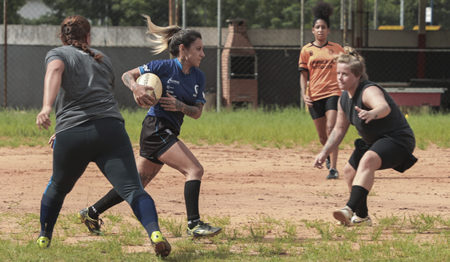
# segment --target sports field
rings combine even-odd
[[[293,261],[304,260],[319,261],[366,260],[371,257],[380,260],[413,260],[444,261],[449,259],[450,201],[450,150],[431,146],[425,150],[416,150],[419,162],[404,175],[391,171],[379,171],[377,175],[374,188],[369,196],[369,213],[374,221],[374,226],[361,228],[336,226],[331,214],[334,209],[342,207],[348,198],[347,188],[343,179],[332,181],[325,180],[326,172],[312,168],[314,154],[311,150],[299,148],[285,149],[263,148],[256,149],[250,146],[190,146],[204,166],[205,172],[200,199],[200,209],[205,219],[225,226],[224,233],[211,240],[188,241],[184,232],[185,209],[183,195],[184,178],[172,169],[165,167],[147,189],[156,201],[164,232],[173,246],[173,252],[168,261],[212,261],[216,260],[235,261]],[[105,213],[105,236],[93,236],[79,223],[75,216],[78,211],[95,201],[110,189],[110,185],[92,164],[67,197],[55,230],[54,240],[50,249],[42,251],[35,248],[34,241],[39,232],[39,209],[41,196],[52,169],[51,150],[47,147],[1,147],[0,152],[0,169],[2,190],[2,203],[0,207],[0,238],[5,245],[0,250],[0,261],[77,261],[81,254],[91,254],[103,250],[95,260],[100,261],[146,261],[154,258],[147,238],[128,206],[122,203]],[[352,150],[348,148],[340,151],[339,166],[343,165]]]

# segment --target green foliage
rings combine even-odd
[[[287,108],[283,109],[267,110],[262,109],[254,110],[249,109],[233,111],[227,109],[219,113],[215,112],[204,112],[201,118],[196,120],[186,117],[179,137],[186,142],[201,145],[205,144],[210,145],[222,144],[227,145],[250,145],[256,147],[291,148],[300,147],[312,148],[317,151],[320,147],[314,125],[308,113],[297,108]],[[34,123],[38,110],[26,110],[0,109],[0,146],[11,146],[16,147],[21,145],[34,146],[38,145],[46,146],[49,138],[53,133],[55,121],[53,113],[51,116],[53,125],[47,130],[39,130]],[[416,114],[410,113],[408,119],[416,137],[416,143],[419,148],[425,149],[432,144],[445,148],[450,148],[450,119],[447,114],[420,113]],[[142,121],[146,113],[143,109],[132,110],[122,109],[121,111],[126,121],[126,128],[133,144],[138,144]],[[346,147],[353,147],[353,142],[358,136],[354,127],[350,127],[348,132],[341,144],[341,148]],[[433,129],[428,128],[433,125]]]
[[[18,12],[22,6],[26,3],[26,0],[16,0],[12,1],[7,1],[7,23],[10,24],[18,24],[23,22],[23,18],[20,16]],[[0,21],[3,26],[4,12],[4,1],[2,1],[0,5]]]
[[[16,13],[26,1],[22,0],[8,1],[8,23],[47,24],[59,24],[65,16],[76,14],[80,14],[90,19],[94,25],[131,26],[144,26],[145,24],[140,14],[149,14],[156,24],[163,26],[168,24],[169,5],[167,0],[94,0],[83,1],[71,0],[42,0],[45,4],[53,10],[51,14],[32,20],[25,20]],[[221,0],[221,7],[222,25],[226,26],[226,19],[245,18],[250,28],[300,28],[300,1],[282,0]],[[188,26],[202,26],[213,27],[217,26],[217,2],[208,0],[197,0],[195,1],[186,1],[186,21]],[[400,9],[399,0],[377,0],[378,5],[377,12],[377,25],[400,25]],[[439,24],[446,28],[450,28],[450,20],[446,19],[450,13],[450,3],[446,0],[433,0],[433,24]],[[404,1],[404,20],[405,28],[409,30],[418,22],[418,1]],[[331,28],[336,29],[340,28],[340,19],[341,0],[327,0],[333,7],[333,13],[330,17]],[[304,1],[305,28],[311,28],[313,20],[312,9],[319,0]],[[363,1],[363,12],[369,23],[369,28],[373,28],[374,0]],[[182,13],[181,8],[182,2],[178,0],[178,24],[181,24]],[[357,4],[352,5],[354,11]],[[352,15],[355,17],[355,10]]]

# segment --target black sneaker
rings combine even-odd
[[[191,229],[189,227],[187,230],[187,234],[188,236],[199,237],[207,237],[217,235],[219,232],[220,234],[221,228],[219,227],[215,227],[201,221],[199,221],[197,225]]]
[[[338,179],[339,175],[338,171],[335,169],[331,168],[329,171],[329,173],[327,177],[327,179]]]
[[[101,235],[102,233],[100,229],[103,224],[103,223],[102,219],[98,218],[99,219],[94,219],[90,217],[89,216],[88,212],[88,208],[85,208],[78,213],[78,216],[82,223],[84,223],[90,232],[97,235]]]

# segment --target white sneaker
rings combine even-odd
[[[351,219],[351,223],[354,225],[357,225],[372,226],[372,221],[370,217],[368,216],[364,218],[362,218],[354,214]]]
[[[336,209],[333,213],[333,217],[337,220],[341,222],[342,224],[347,226],[351,224],[351,219],[353,215],[353,211],[347,206],[344,207],[344,208],[337,210]]]

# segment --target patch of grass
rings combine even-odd
[[[317,134],[312,120],[307,112],[296,108],[289,108],[268,110],[262,108],[255,110],[251,109],[231,110],[226,109],[220,112],[205,111],[200,119],[194,120],[186,116],[180,136],[184,141],[198,145],[212,145],[219,144],[230,145],[234,144],[245,145],[250,145],[256,148],[264,147],[283,148],[318,146]],[[39,145],[43,146],[47,145],[48,138],[53,134],[55,122],[54,114],[51,115],[52,125],[49,130],[39,130],[34,123],[38,110],[26,110],[0,109],[0,146],[8,146],[15,147],[23,145],[34,146]],[[444,148],[450,148],[450,119],[447,114],[439,114],[418,112],[409,114],[408,120],[415,134],[418,148],[425,149],[429,144],[434,144]],[[147,112],[142,109],[128,109],[124,108],[120,111],[125,119],[127,131],[133,144],[137,144],[139,140],[141,124]],[[353,146],[353,140],[358,137],[355,127],[350,127],[340,147]],[[435,127],[430,130],[430,126]]]
[[[169,218],[160,218],[159,221],[160,225],[165,229],[165,232],[169,232],[173,237],[181,237],[184,231],[185,231],[186,223],[184,220],[181,220]]]
[[[421,214],[407,218],[391,216],[378,218],[378,225],[371,227],[342,227],[330,222],[318,220],[311,221],[303,220],[303,225],[291,220],[279,220],[266,216],[251,220],[250,225],[234,225],[230,219],[209,217],[207,221],[213,221],[217,224],[226,225],[225,231],[213,238],[195,239],[184,237],[169,237],[168,239],[172,246],[172,254],[163,261],[373,261],[448,261],[450,254],[448,247],[450,236],[447,218],[425,214]],[[2,213],[0,224],[0,261],[162,261],[155,257],[147,235],[139,222],[117,215],[105,215],[105,219],[117,222],[113,229],[116,233],[103,236],[93,236],[84,230],[80,230],[83,226],[76,219],[76,214],[66,214],[61,216],[56,225],[51,247],[43,250],[36,247],[35,240],[39,233],[39,217],[35,214],[24,214]],[[176,225],[182,223],[175,219],[166,219]],[[14,230],[8,227],[13,223]]]

